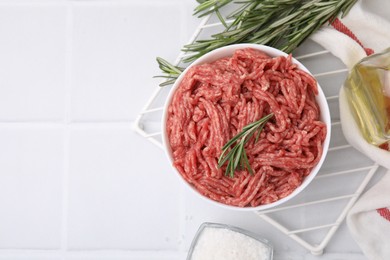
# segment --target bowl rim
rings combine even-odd
[[[165,154],[169,161],[172,168],[189,189],[197,195],[210,203],[226,209],[241,211],[257,211],[268,210],[276,207],[292,199],[302,192],[317,175],[326,157],[329,148],[331,133],[331,119],[329,107],[326,97],[317,80],[318,95],[316,95],[316,100],[321,112],[320,117],[322,122],[326,123],[327,133],[323,145],[322,155],[318,163],[312,169],[309,175],[306,176],[300,186],[287,196],[274,202],[268,204],[264,204],[254,207],[242,207],[225,204],[214,200],[205,196],[198,191],[182,177],[179,171],[173,165],[173,160],[171,156],[171,148],[168,139],[166,129],[166,123],[168,115],[168,108],[172,100],[173,95],[180,84],[184,76],[190,68],[197,65],[214,61],[223,57],[228,57],[232,55],[236,49],[253,48],[264,52],[272,57],[282,56],[286,57],[290,55],[280,50],[266,45],[247,43],[238,43],[218,48],[202,56],[189,65],[179,76],[171,88],[163,106],[162,125],[162,143]],[[298,68],[308,73],[314,77],[312,73],[300,62],[292,56],[292,62],[298,66]]]

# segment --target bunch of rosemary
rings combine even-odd
[[[183,47],[183,51],[189,54],[182,62],[188,63],[217,48],[238,43],[252,43],[268,45],[289,53],[299,46],[303,41],[324,24],[331,21],[340,15],[345,16],[357,0],[235,0],[196,0],[199,4],[194,11],[194,15],[201,17],[214,13],[224,26],[223,31],[213,35],[208,39],[196,41]],[[159,57],[157,61],[160,67],[168,81],[161,84],[160,87],[174,83],[175,79],[179,76],[183,69],[175,66]],[[220,13],[220,8],[233,4],[238,8],[225,18]]]

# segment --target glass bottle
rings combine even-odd
[[[381,147],[385,145],[388,146],[390,141],[390,47],[384,51],[364,58],[354,66],[345,82],[344,86],[350,107],[357,124],[360,129],[363,136],[368,142],[377,146]]]

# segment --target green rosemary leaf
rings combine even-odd
[[[252,176],[254,173],[250,165],[245,149],[243,152],[243,160],[245,165],[244,168],[245,168],[249,171]]]
[[[228,26],[225,21],[225,20],[222,16],[219,10],[217,10],[219,9],[215,10],[215,12],[218,18],[222,24],[225,28],[228,28]]]
[[[160,57],[157,57],[156,60],[159,66],[159,67],[165,75],[154,76],[154,78],[164,78],[169,79],[161,83],[160,84],[159,86],[162,87],[169,85],[171,85],[175,82],[178,77],[184,70],[184,68],[172,65],[172,64]]]
[[[273,23],[268,27],[271,28],[276,28],[284,25],[289,23],[293,23],[294,20],[293,19],[301,15],[301,12],[295,12]]]
[[[244,147],[244,142],[241,140],[238,145],[233,158],[234,162],[234,169],[237,169],[240,164],[241,158],[242,158],[242,154]]]
[[[228,167],[226,168],[225,175],[230,176],[232,179],[234,176],[234,170],[235,172],[234,165],[234,161],[232,160],[231,159],[228,163]]]
[[[180,75],[184,70],[184,69],[173,65],[168,62],[162,58],[161,57],[157,57],[156,60],[159,65],[160,69],[165,72],[169,72],[171,74],[175,74]]]
[[[160,87],[162,87],[174,84],[174,82],[175,82],[177,78],[174,78],[170,80],[167,80],[159,84]]]

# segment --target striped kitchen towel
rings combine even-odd
[[[343,132],[348,142],[354,147],[366,155],[374,161],[389,170],[379,182],[361,196],[349,212],[347,218],[347,223],[351,234],[369,260],[390,260],[390,254],[390,152],[379,148],[366,142],[362,136],[351,113],[343,87],[341,86],[339,96],[340,118]],[[382,51],[390,46],[390,1],[380,1],[384,8],[388,10],[387,17],[381,16],[375,13],[369,12],[367,8],[371,1],[378,1],[380,0],[360,0],[354,6],[345,18],[335,20],[334,24],[324,26],[317,32],[311,36],[311,39],[318,43],[328,50],[334,55],[340,58],[350,70],[355,64],[368,55]]]

